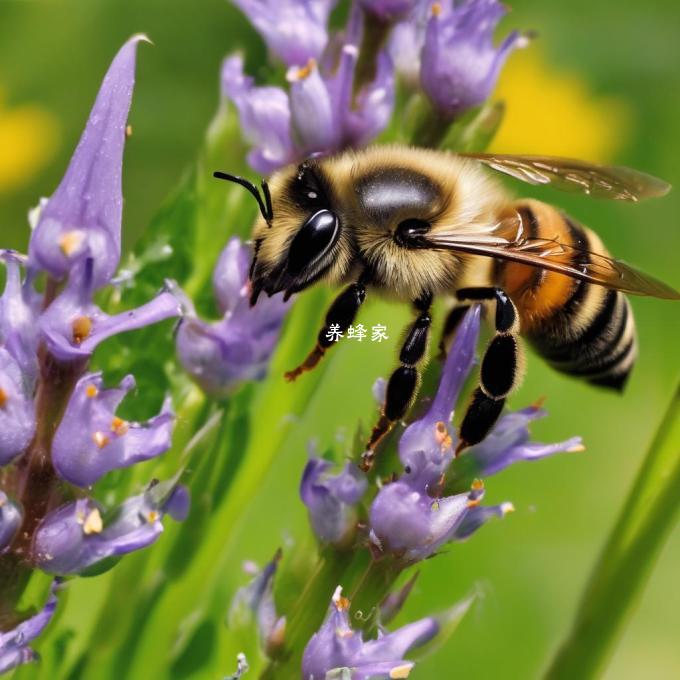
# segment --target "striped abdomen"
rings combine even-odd
[[[582,378],[593,384],[622,390],[638,353],[633,315],[629,302],[622,293],[556,273],[510,262],[497,264],[497,275],[499,283],[515,302],[521,316],[521,332],[548,361],[553,367],[562,372]],[[573,221],[553,207],[537,201],[523,200],[512,206],[520,212],[530,232],[526,236],[553,239],[584,250],[576,254],[565,254],[565,260],[575,264],[588,264],[589,258],[588,251],[608,255],[600,239],[595,233]]]

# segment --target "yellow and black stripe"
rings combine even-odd
[[[536,349],[557,370],[584,379],[593,384],[622,391],[637,356],[637,345],[634,320],[629,301],[622,293],[561,274],[511,262],[499,262],[496,267],[496,275],[500,285],[513,300],[520,314],[522,334],[528,338]],[[578,249],[564,254],[565,262],[581,266],[590,264],[590,252],[609,256],[607,251],[595,233],[573,221],[552,206],[536,201],[529,200],[518,202],[514,207],[521,214],[529,232],[528,237],[554,239]]]

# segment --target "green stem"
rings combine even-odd
[[[364,16],[364,31],[354,77],[353,94],[356,95],[364,85],[373,81],[376,76],[378,56],[383,48],[389,35],[392,25],[365,11]]]
[[[677,518],[680,501],[680,387],[676,392],[615,526],[594,569],[578,610],[570,633],[553,660],[546,674],[549,680],[597,677],[605,666],[650,574],[655,560]]]
[[[64,363],[57,361],[42,345],[39,351],[40,377],[36,393],[36,431],[34,437],[15,469],[15,477],[12,483],[13,490],[19,498],[24,511],[23,521],[16,538],[9,552],[0,557],[0,631],[12,628],[22,617],[15,609],[30,579],[33,568],[31,560],[31,548],[34,534],[38,526],[47,513],[62,502],[63,494],[51,460],[52,441],[76,382],[87,365],[82,361]],[[55,285],[50,280],[45,297],[45,308],[54,296]]]
[[[417,118],[411,138],[413,145],[430,148],[438,148],[447,135],[452,121],[444,118],[427,102],[417,112]]]
[[[401,572],[402,567],[390,557],[385,557],[379,560],[372,560],[361,579],[354,587],[349,596],[351,603],[351,609],[353,616],[353,626],[362,629],[370,635],[374,630],[379,620],[379,606],[389,592]]]

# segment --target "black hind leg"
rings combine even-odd
[[[497,288],[471,288],[460,290],[457,294],[460,300],[473,301],[495,301],[495,327],[496,333],[485,350],[480,369],[480,386],[475,390],[472,400],[467,409],[460,428],[460,442],[457,448],[457,452],[482,440],[492,428],[502,411],[507,395],[515,389],[520,381],[522,365],[522,354],[519,336],[519,317],[514,304],[502,290]]]

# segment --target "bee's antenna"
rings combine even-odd
[[[259,190],[253,183],[242,177],[229,174],[217,171],[212,174],[216,178],[236,183],[247,189],[257,201],[261,214],[270,227],[273,217],[273,210],[271,196],[268,185],[265,180],[262,180],[262,188],[264,196],[264,202]]]
[[[273,220],[273,208],[270,190],[267,182],[263,179],[261,182],[263,192],[265,199],[266,210],[269,218],[265,218],[271,227],[271,220]]]

